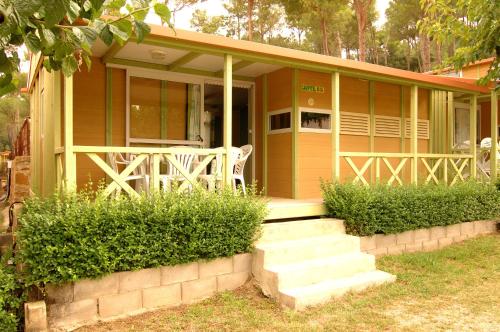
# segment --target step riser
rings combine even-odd
[[[329,242],[323,241],[316,243],[312,242],[306,245],[281,248],[266,249],[263,256],[263,265],[264,267],[272,265],[295,263],[307,260],[333,256],[349,253],[360,252],[360,238],[347,236],[345,238],[333,239]],[[258,248],[255,250],[262,250]]]
[[[303,310],[308,307],[325,303],[333,299],[338,298],[344,295],[349,292],[360,292],[370,287],[378,286],[386,283],[395,282],[395,277],[390,278],[378,279],[356,285],[342,287],[328,292],[324,292],[316,294],[313,296],[294,297],[280,292],[279,297],[279,301],[282,305],[290,308],[296,310]]]
[[[320,220],[307,220],[292,222],[286,222],[263,225],[262,237],[259,239],[257,243],[264,243],[276,241],[291,240],[330,234],[345,234],[345,228],[342,221],[338,220],[328,219]]]
[[[356,259],[338,264],[320,267],[316,267],[305,270],[295,271],[293,274],[289,273],[280,273],[278,274],[274,273],[278,282],[277,288],[278,290],[304,286],[324,281],[330,279],[344,278],[359,273],[373,271],[376,269],[375,264],[375,257],[366,255]]]

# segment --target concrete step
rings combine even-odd
[[[357,252],[335,256],[304,261],[290,264],[269,266],[265,269],[264,274],[263,290],[264,294],[277,298],[279,290],[301,287],[322,282],[328,280],[338,279],[348,277],[359,273],[372,271],[376,270],[375,259],[373,255]]]
[[[307,260],[328,257],[347,253],[360,251],[360,240],[358,237],[342,234],[331,234],[321,236],[307,237],[302,239],[298,239],[257,244],[255,250],[258,260],[261,255],[263,268],[273,265],[301,262]]]
[[[327,211],[322,199],[305,199],[301,200],[289,199],[285,199],[273,198],[268,204],[268,214],[265,218],[265,220],[272,220],[287,219],[309,217],[318,217],[327,215]]]
[[[293,288],[280,290],[279,298],[279,302],[283,305],[296,310],[301,310],[308,307],[324,303],[335,297],[339,297],[350,291],[359,292],[369,287],[396,281],[396,276],[390,274],[379,270],[359,273],[352,276],[340,279],[327,280],[322,282],[302,287]]]
[[[327,218],[322,219],[301,220],[295,221],[279,222],[264,224],[261,237],[257,243],[264,243],[278,241],[291,240],[314,236],[317,236],[329,234],[345,234],[345,228],[342,220]]]

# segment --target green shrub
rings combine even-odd
[[[0,261],[0,331],[17,331],[17,327],[19,322],[18,314],[24,299],[22,289],[16,279],[15,269],[6,265],[5,258]]]
[[[348,233],[362,236],[397,233],[409,230],[454,224],[469,221],[495,218],[500,216],[500,193],[493,185],[486,185],[474,182],[466,182],[451,187],[431,185],[392,187],[383,185],[370,187],[354,184],[323,183],[322,188],[324,199],[329,215],[345,220],[346,229]]]
[[[134,270],[152,267],[181,264],[202,259],[208,260],[250,251],[266,212],[265,201],[254,195],[243,197],[226,190],[218,194],[197,191],[189,195],[173,193],[166,193],[135,199],[124,196],[114,199],[106,199],[99,195],[94,199],[85,194],[68,194],[45,199],[34,198],[27,201],[20,217],[20,227],[18,233],[19,254],[18,259],[27,266],[26,280],[29,284],[58,283],[85,278],[96,278],[112,272]]]

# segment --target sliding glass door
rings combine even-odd
[[[171,81],[135,76],[129,76],[129,85],[128,140],[129,145],[149,145],[153,144],[168,145],[183,145],[198,146],[202,145],[201,121],[202,107],[201,102],[202,88],[201,84]]]

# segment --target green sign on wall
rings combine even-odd
[[[305,92],[310,92],[323,93],[325,92],[325,88],[323,86],[307,85],[302,85],[301,89]]]

